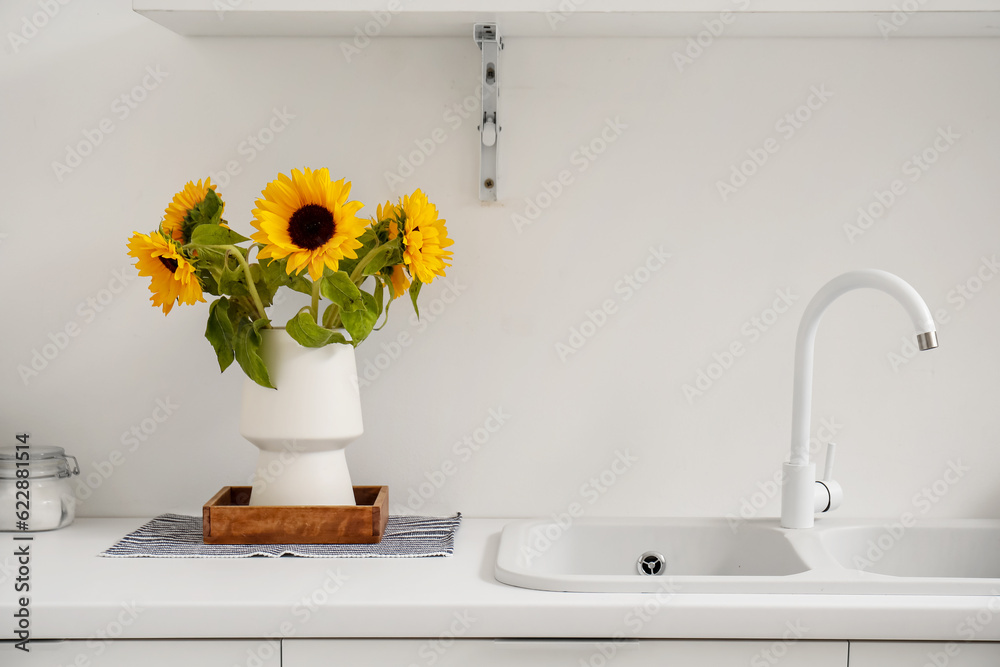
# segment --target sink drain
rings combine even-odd
[[[637,569],[639,574],[647,576],[654,576],[662,574],[666,564],[664,558],[660,553],[649,551],[642,554],[637,561]]]

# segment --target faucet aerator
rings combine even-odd
[[[921,333],[917,335],[918,346],[920,351],[925,351],[939,347],[938,346],[936,331],[928,331],[930,332]]]

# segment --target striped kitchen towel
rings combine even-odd
[[[462,518],[460,513],[453,517],[390,516],[381,542],[376,544],[321,545],[317,544],[220,545],[204,544],[203,539],[202,518],[175,514],[160,515],[125,537],[100,555],[104,557],[213,558],[242,558],[256,556],[274,557],[291,556],[318,558],[409,558],[453,555],[455,534]]]

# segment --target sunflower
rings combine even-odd
[[[293,168],[290,178],[282,173],[261,192],[263,199],[257,199],[253,224],[258,231],[250,237],[266,246],[259,252],[259,257],[279,259],[287,258],[286,270],[288,274],[299,273],[307,267],[313,281],[321,279],[325,266],[336,272],[340,259],[358,257],[354,250],[363,246],[357,239],[363,234],[367,223],[354,215],[364,206],[360,201],[347,201],[352,184],[343,180],[331,181],[328,169],[313,170],[306,168],[302,171]]]
[[[397,298],[406,292],[410,285],[410,280],[402,264],[396,264],[382,269],[380,273],[386,281],[390,281],[392,288],[392,299]],[[400,213],[400,208],[388,201],[384,204],[379,204],[373,224],[388,222],[392,240],[398,236],[395,230],[395,225]]]
[[[379,204],[376,208],[376,216],[373,222],[376,223],[382,222],[388,220],[397,220],[400,213],[400,206],[391,204],[388,200],[383,204]]]
[[[194,267],[180,252],[176,243],[159,232],[153,232],[149,236],[135,232],[128,244],[130,256],[135,257],[140,276],[151,278],[150,289],[153,295],[150,299],[155,307],[162,307],[164,314],[168,314],[176,302],[192,305],[198,301],[204,302],[201,286],[194,274]]]
[[[165,210],[164,218],[161,224],[161,231],[180,244],[187,244],[190,240],[191,227],[185,228],[185,222],[193,208],[205,199],[209,189],[215,190],[216,186],[207,178],[203,183],[201,179],[196,183],[189,181],[185,186],[183,190],[175,194],[172,201]]]
[[[411,195],[402,197],[396,211],[396,220],[389,223],[389,240],[395,239],[399,235],[398,223],[403,222],[403,250],[404,262],[410,274],[425,284],[432,282],[435,276],[445,276],[445,267],[451,266],[452,251],[444,250],[454,243],[448,237],[444,219],[438,219],[438,213],[435,205],[429,202],[426,196],[419,188]]]
[[[404,269],[403,265],[395,265],[388,268],[388,279],[390,280],[393,290],[392,298],[394,299],[406,293],[410,285],[410,281]]]

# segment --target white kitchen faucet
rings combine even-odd
[[[824,480],[816,481],[816,465],[810,462],[809,443],[811,400],[815,337],[820,320],[825,310],[836,298],[849,291],[860,288],[874,288],[893,296],[907,311],[916,328],[919,350],[927,350],[937,347],[937,338],[933,318],[927,305],[913,287],[896,275],[880,270],[867,269],[848,272],[833,279],[820,289],[805,308],[797,334],[794,370],[792,432],[790,460],[783,466],[781,509],[781,526],[785,528],[809,528],[814,525],[814,514],[836,509],[842,498],[841,486],[831,478],[835,444],[828,444]]]

